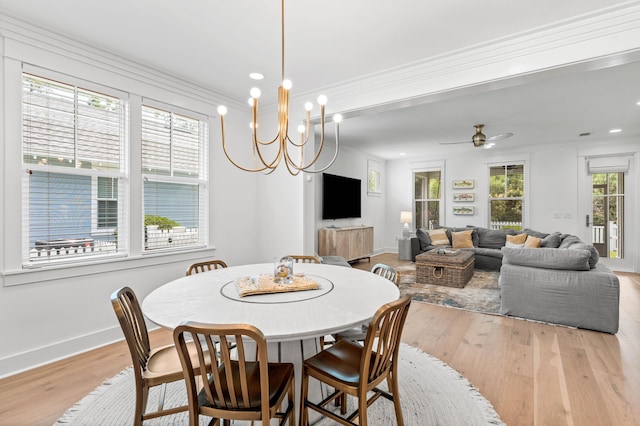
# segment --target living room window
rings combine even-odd
[[[416,229],[421,228],[432,229],[442,224],[440,219],[442,202],[441,183],[441,170],[437,169],[438,170],[418,171],[414,172],[414,206],[416,222]]]
[[[125,251],[123,239],[118,239],[116,229],[122,229],[123,218],[116,195],[126,193],[122,187],[127,139],[127,104],[126,95],[82,81],[69,81],[63,82],[29,73],[22,73],[22,160],[24,173],[22,181],[23,266],[28,267],[45,264],[86,261],[101,257],[117,255]],[[100,195],[107,195],[101,185],[110,187],[108,196],[100,199]],[[101,226],[103,232],[95,232]]]
[[[205,119],[194,114],[178,112],[170,106],[142,105],[142,161],[144,185],[144,250],[148,252],[160,249],[177,248],[188,248],[206,244],[206,219],[207,215],[206,178],[206,167],[208,131]]]
[[[523,229],[525,191],[524,164],[505,164],[501,165],[491,165],[489,168],[489,214],[490,220],[489,227],[492,229],[512,229],[519,230]]]

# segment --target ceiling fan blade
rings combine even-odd
[[[505,139],[513,136],[514,134],[510,132],[506,133],[500,134],[493,136],[489,137],[485,140],[489,141],[492,141]]]
[[[444,145],[451,144],[455,144],[472,143],[472,141],[470,140],[465,140],[467,141],[448,142],[439,142],[439,144]]]

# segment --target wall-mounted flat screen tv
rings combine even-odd
[[[361,218],[361,180],[347,177],[323,173],[322,188],[322,219],[325,220],[347,218]]]

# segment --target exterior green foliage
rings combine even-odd
[[[172,220],[166,217],[161,216],[149,215],[145,215],[145,226],[153,225],[157,225],[161,229],[170,229],[177,226],[182,226],[177,222]]]
[[[507,165],[503,166],[491,167],[490,172],[490,202],[491,222],[522,222],[523,216],[524,180],[524,166],[520,165]],[[520,229],[520,227],[511,227],[515,229]]]

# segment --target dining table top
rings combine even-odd
[[[243,279],[273,274],[273,263],[262,263],[228,267],[182,277],[169,282],[152,291],[142,302],[142,311],[149,320],[158,325],[172,329],[184,322],[191,321],[214,324],[229,324],[233,323],[252,324],[260,329],[268,341],[279,342],[319,337],[368,323],[378,308],[384,304],[398,299],[400,295],[398,287],[392,282],[368,271],[335,265],[300,263],[294,264],[294,274],[303,275],[318,283],[318,289],[246,296],[241,297],[236,282]]]

